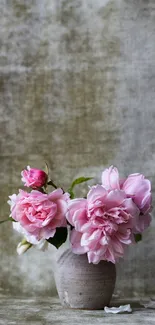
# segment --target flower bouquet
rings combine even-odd
[[[90,308],[99,309],[109,304],[114,289],[116,272],[115,271],[115,264],[124,254],[127,247],[141,240],[143,231],[150,225],[151,219],[150,213],[151,209],[151,186],[150,181],[141,174],[132,174],[124,179],[120,179],[117,168],[112,166],[102,172],[101,184],[97,184],[90,187],[85,198],[75,198],[74,191],[74,187],[78,184],[88,181],[93,178],[81,177],[75,180],[67,191],[62,188],[58,188],[53,181],[49,178],[48,169],[45,171],[29,167],[21,173],[24,184],[30,191],[19,190],[19,194],[13,194],[8,202],[10,206],[11,213],[9,218],[13,223],[13,228],[22,234],[24,238],[17,246],[17,251],[20,255],[30,248],[37,246],[43,250],[49,243],[58,248],[69,238],[69,249],[61,255],[58,261],[58,268],[56,282],[58,291],[62,304],[76,308]],[[49,187],[53,187],[54,191],[50,191]]]

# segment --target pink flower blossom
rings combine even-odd
[[[102,184],[107,190],[111,190],[116,189],[120,190],[120,184],[119,175],[118,171],[116,167],[110,166],[109,168],[104,170],[102,173]]]
[[[38,241],[34,235],[33,234],[26,231],[25,228],[22,227],[19,222],[12,222],[13,226],[13,229],[20,233],[25,239],[27,242],[33,245],[38,248],[38,249],[43,251],[47,249],[48,245],[48,242],[44,239],[42,239]],[[18,245],[17,249],[18,248],[22,246],[23,245]],[[22,251],[25,248],[21,248]],[[26,249],[26,246],[25,247]]]
[[[30,168],[30,166],[27,166],[27,170],[24,170],[21,172],[22,180],[23,181],[25,186],[30,187],[36,189],[34,188],[39,188],[45,185],[48,177],[46,173],[42,170],[34,168]]]
[[[144,178],[144,175],[140,174],[136,173],[138,174],[133,174],[129,175],[122,185],[122,189],[124,190],[128,197],[132,197],[135,203],[139,208],[141,212],[141,213],[145,214],[149,212],[151,207],[151,184],[149,180]]]
[[[140,214],[137,218],[137,222],[135,224],[134,231],[135,233],[139,232],[143,232],[149,225],[151,221],[150,210],[151,212],[151,199],[152,201],[151,192],[151,184],[149,180],[145,179],[144,175],[138,173],[129,175],[126,179],[124,179],[120,180],[118,171],[116,167],[111,166],[110,168],[105,170],[102,174],[102,185],[108,190],[115,189],[119,189],[123,190],[126,194],[126,196],[132,198],[132,199],[139,209],[140,210]]]
[[[22,227],[26,230],[26,232],[33,236],[38,242],[42,239],[48,239],[54,236],[57,227],[66,227],[66,221],[65,216],[67,209],[67,202],[69,197],[68,193],[63,194],[62,188],[61,190],[60,188],[48,194],[44,194],[36,190],[34,190],[30,193],[20,190],[18,195],[13,194],[10,198],[9,204],[11,205],[11,215],[14,220],[19,222]]]
[[[96,264],[102,260],[106,260],[115,263],[119,257],[123,257],[124,253],[124,248],[132,242],[132,229],[134,225],[134,220],[139,214],[139,209],[134,203],[131,198],[126,198],[124,191],[117,189],[109,191],[99,184],[90,189],[86,199],[75,199],[70,201],[68,211],[66,216],[69,222],[74,228],[71,233],[70,242],[71,240],[72,249],[74,253],[79,254],[87,253],[89,262]]]

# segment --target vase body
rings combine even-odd
[[[73,254],[69,248],[58,258],[57,263],[57,269],[55,273],[55,280],[57,289],[61,304],[66,307],[82,309],[102,309],[109,304],[114,290],[116,277],[116,272],[115,265],[110,262],[102,261],[96,265],[88,262],[87,254],[79,255]]]

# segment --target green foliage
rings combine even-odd
[[[140,234],[134,234],[134,236],[136,243],[142,240],[142,235]]]
[[[4,220],[0,221],[0,224],[4,223],[8,221],[17,222],[11,217],[8,218]]]
[[[48,177],[49,173],[49,168],[47,162],[45,162],[45,172],[47,175]]]
[[[72,200],[75,196],[73,190],[76,185],[86,182],[89,180],[94,179],[91,177],[80,177],[76,179],[72,182],[71,186],[68,191],[70,195],[70,197]]]
[[[67,237],[67,228],[63,227],[59,227],[61,228],[57,228],[54,237],[52,237],[46,240],[51,244],[54,245],[57,249],[66,241]]]

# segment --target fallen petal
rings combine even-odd
[[[107,307],[104,307],[104,311],[107,313],[114,313],[112,314],[123,313],[127,312],[131,313],[132,311],[130,304],[126,304],[128,305],[123,305],[119,307],[109,307],[111,308]]]

